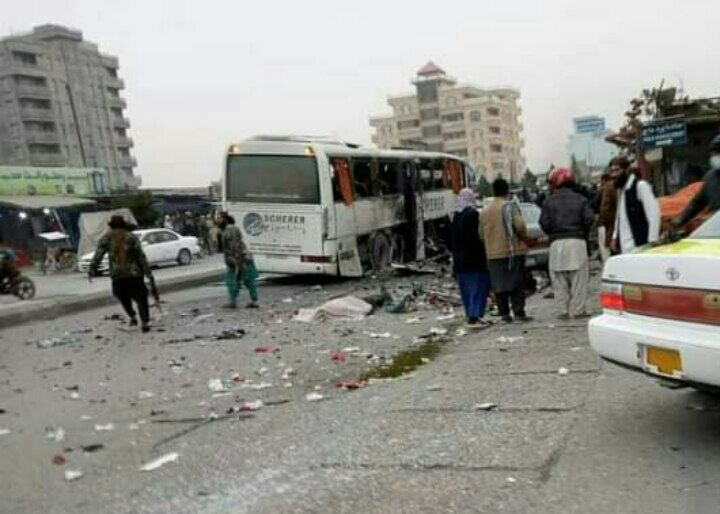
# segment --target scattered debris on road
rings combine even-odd
[[[84,473],[80,470],[76,470],[66,469],[64,475],[66,481],[74,481],[79,479],[83,477]]]
[[[370,304],[354,296],[346,296],[328,301],[316,308],[300,309],[294,319],[299,322],[310,323],[321,322],[331,318],[341,318],[360,321],[372,312],[373,308]]]
[[[147,463],[140,467],[140,470],[145,472],[149,471],[153,471],[167,464],[172,462],[176,462],[180,456],[177,452],[171,452],[157,458]]]
[[[483,403],[477,404],[474,406],[474,410],[478,410],[489,411],[497,409],[497,404],[488,402],[487,403]]]

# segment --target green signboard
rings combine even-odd
[[[107,183],[107,175],[104,170],[91,168],[76,168],[62,167],[54,168],[23,166],[0,166],[0,195],[16,196],[27,195],[56,195],[89,196],[106,193],[108,188]]]

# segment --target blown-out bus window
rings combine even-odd
[[[231,202],[253,202],[319,204],[320,200],[318,170],[315,156],[253,155],[232,155],[228,157],[227,170],[227,200]]]

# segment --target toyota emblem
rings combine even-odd
[[[668,280],[672,281],[676,281],[680,278],[680,273],[676,268],[672,267],[671,267],[667,269],[665,274]]]

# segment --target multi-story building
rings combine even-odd
[[[584,181],[598,181],[602,172],[607,166],[611,158],[617,155],[617,148],[605,140],[611,132],[606,127],[605,119],[600,116],[587,116],[573,118],[574,133],[569,136],[567,147],[570,162],[574,162]]]
[[[118,77],[118,58],[99,52],[97,45],[83,40],[82,32],[55,25],[36,26],[31,33],[10,36],[0,40],[0,165],[60,166],[105,169],[111,190],[133,189],[139,186],[141,180],[132,173],[137,164],[131,152],[133,141],[128,135],[129,122],[124,113],[127,102],[119,95],[125,83]]]
[[[432,61],[419,70],[413,82],[416,88],[415,94],[389,97],[388,103],[393,110],[393,115],[370,118],[370,125],[375,130],[371,140],[381,148],[410,147],[450,153],[466,158],[479,174],[491,181],[499,175],[519,183],[525,168],[523,152],[524,141],[520,138],[523,127],[520,120],[521,110],[518,104],[519,92],[511,88],[499,88],[487,89],[469,85],[460,85]]]

